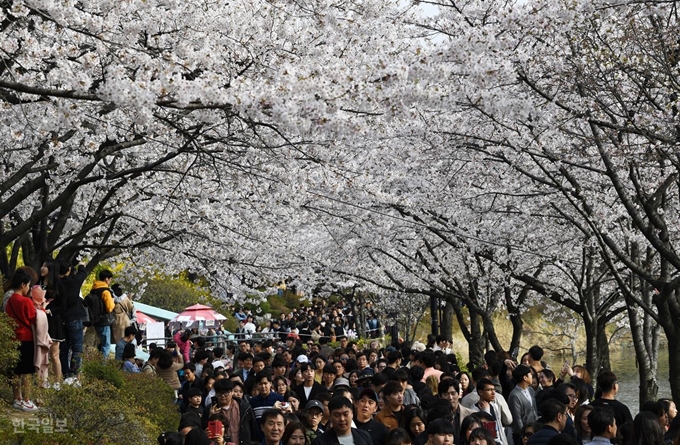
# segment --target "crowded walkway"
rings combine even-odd
[[[15,322],[20,357],[13,374],[14,409],[31,412],[41,409],[31,398],[33,382],[58,389],[60,384],[78,384],[82,363],[84,323],[93,331],[103,358],[117,362],[125,373],[147,373],[174,390],[174,402],[182,417],[175,431],[162,434],[158,443],[209,444],[328,445],[340,444],[369,445],[608,445],[646,445],[679,444],[680,422],[674,401],[668,398],[645,403],[634,418],[629,407],[616,399],[621,385],[615,371],[603,370],[594,379],[585,367],[546,356],[540,345],[534,345],[518,358],[505,352],[487,351],[482,364],[459,364],[449,338],[429,336],[426,342],[385,341],[378,319],[367,306],[366,338],[357,337],[357,317],[345,302],[317,302],[267,320],[238,307],[234,312],[240,328],[228,335],[219,330],[179,329],[169,332],[165,344],[148,343],[148,360],[140,360],[136,349],[141,335],[134,322],[133,305],[119,286],[112,285],[113,273],[103,269],[83,305],[78,293],[84,279],[84,267],[48,262],[37,273],[29,268],[18,269],[7,283],[3,309]],[[96,295],[99,309],[89,299]]]

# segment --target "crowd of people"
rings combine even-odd
[[[269,319],[257,316],[250,310],[242,307],[237,309],[234,314],[238,324],[235,334],[237,338],[256,339],[263,339],[267,338],[283,340],[291,332],[298,334],[304,342],[310,339],[317,341],[322,337],[328,337],[332,343],[341,336],[345,336],[351,339],[358,338],[357,319],[350,306],[343,299],[333,305],[322,299],[307,307],[294,308],[289,313],[281,313],[278,318]],[[364,328],[367,337],[373,338],[381,337],[382,331],[377,314],[370,303],[366,303],[364,308],[366,319]]]
[[[128,315],[121,326],[92,324],[105,357],[115,344],[115,358],[126,373],[146,372],[158,378],[175,391],[175,402],[182,413],[177,432],[168,432],[157,438],[160,444],[367,445],[643,445],[679,444],[680,422],[674,401],[666,398],[644,404],[634,419],[628,406],[616,400],[620,382],[612,371],[602,370],[594,381],[584,366],[565,364],[557,370],[548,367],[542,348],[533,345],[519,360],[504,352],[487,351],[484,364],[462,372],[447,337],[428,337],[427,343],[396,341],[384,348],[377,339],[355,339],[356,319],[343,302],[333,305],[320,302],[274,319],[259,330],[246,310],[235,311],[240,324],[237,340],[223,344],[190,329],[178,329],[164,346],[149,345],[149,358],[144,362],[137,358],[138,331]],[[3,309],[16,323],[15,336],[19,343],[20,360],[13,371],[14,408],[28,411],[39,409],[30,399],[32,374],[37,374],[41,384],[50,384],[47,377],[76,377],[80,370],[83,339],[83,320],[89,316],[79,292],[86,275],[83,263],[74,267],[56,261],[45,263],[38,273],[27,267],[17,269],[7,283]],[[131,305],[111,285],[113,273],[103,270],[92,288],[116,320],[121,311],[129,315]]]
[[[585,367],[565,365],[555,371],[546,365],[541,347],[534,346],[518,360],[505,353],[486,352],[484,364],[465,372],[461,371],[447,339],[442,337],[430,338],[427,344],[395,342],[383,349],[377,341],[368,342],[365,350],[341,332],[332,344],[328,336],[302,338],[302,329],[295,331],[288,326],[288,332],[273,339],[240,339],[224,348],[216,347],[209,351],[205,337],[192,337],[186,330],[175,333],[176,342],[151,354],[165,359],[163,379],[177,391],[177,401],[183,414],[177,432],[163,434],[159,439],[161,444],[314,445],[586,445],[645,445],[680,444],[680,429],[675,404],[669,399],[645,403],[634,419],[628,406],[616,400],[620,384],[612,371],[601,371],[594,382]],[[161,369],[160,360],[155,366],[157,372]]]
[[[51,260],[44,263],[38,272],[27,266],[20,267],[6,281],[2,310],[15,322],[15,338],[19,343],[19,360],[12,372],[13,408],[25,411],[35,411],[39,409],[31,398],[32,377],[36,375],[40,385],[59,387],[62,383],[77,384],[81,369],[86,325],[95,332],[101,353],[107,358],[112,344],[120,343],[124,338],[129,339],[128,330],[132,329],[137,335],[137,329],[133,325],[135,318],[134,305],[118,285],[111,285],[113,274],[108,270],[101,270],[91,292],[101,299],[104,312],[110,314],[110,322],[90,322],[91,313],[81,295],[81,289],[87,276],[85,266],[82,262],[74,266],[63,260]]]

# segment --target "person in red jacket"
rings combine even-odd
[[[12,386],[14,397],[13,408],[25,411],[34,411],[38,409],[30,399],[30,391],[31,375],[35,373],[34,360],[34,352],[35,346],[32,326],[36,323],[37,312],[32,299],[27,297],[31,287],[31,279],[28,273],[20,269],[15,271],[11,279],[11,288],[14,292],[9,299],[5,308],[6,313],[16,322],[15,339],[20,342],[19,351],[20,355],[19,360],[13,372],[17,378],[13,379]]]

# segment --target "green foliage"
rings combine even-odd
[[[472,371],[468,369],[467,364],[467,360],[463,358],[463,356],[460,352],[456,352],[455,354],[458,365],[461,372],[470,372]]]
[[[141,373],[137,374],[125,374],[124,383],[122,389],[122,399],[136,400],[136,409],[137,413],[150,421],[158,431],[159,434],[164,431],[169,431],[176,430],[179,423],[179,414],[176,406],[173,402],[175,397],[174,390],[163,381],[147,373]]]
[[[20,343],[14,340],[14,332],[16,324],[10,317],[3,312],[0,312],[0,365],[0,384],[4,386],[8,385],[7,377],[8,373],[6,372],[14,368],[19,358],[19,354],[17,348]]]
[[[221,302],[209,296],[207,290],[203,289],[185,277],[165,277],[153,278],[147,281],[147,286],[143,294],[139,300],[142,303],[150,305],[174,312],[181,312],[187,307],[198,303],[211,305],[217,310],[221,307]]]
[[[179,420],[179,414],[173,402],[174,396],[172,389],[160,379],[148,374],[128,374],[123,372],[115,362],[111,361],[104,363],[99,359],[85,361],[81,387],[64,385],[59,391],[52,389],[41,389],[37,391],[37,397],[42,400],[42,409],[35,414],[46,422],[50,419],[59,420],[67,425],[65,433],[27,432],[20,434],[15,434],[12,426],[0,422],[0,436],[17,438],[16,444],[35,445],[47,443],[61,445],[102,444],[143,445],[156,443],[155,439],[163,431],[176,430]]]
[[[101,380],[106,382],[119,389],[123,387],[125,379],[119,362],[114,360],[107,360],[105,361],[100,359],[98,360],[86,360],[83,364],[83,372],[88,378]]]

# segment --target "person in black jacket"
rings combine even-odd
[[[324,386],[316,382],[314,378],[315,377],[314,366],[312,363],[302,363],[299,368],[302,373],[303,379],[303,383],[293,388],[293,392],[297,394],[300,400],[300,405],[305,407],[309,400],[316,399],[319,394],[329,392]]]
[[[384,445],[389,431],[384,425],[373,418],[378,406],[378,397],[375,391],[371,388],[365,388],[360,392],[359,396],[355,402],[356,414],[354,421],[357,428],[366,432],[371,436],[373,445]]]
[[[542,414],[542,420],[544,424],[543,428],[533,434],[528,441],[526,445],[546,445],[549,440],[561,432],[565,427],[568,415],[566,405],[557,399],[551,398],[542,403],[538,408]]]
[[[63,306],[61,316],[64,328],[64,341],[60,344],[59,358],[64,378],[70,378],[77,377],[81,370],[84,336],[84,332],[82,319],[87,315],[80,294],[80,290],[87,276],[84,263],[79,262],[74,270],[65,260],[59,259],[59,278],[64,294],[62,298]]]
[[[346,443],[349,441],[342,438],[349,438],[351,434],[351,441],[356,445],[373,445],[371,437],[367,432],[351,427],[353,418],[352,402],[345,397],[335,397],[330,400],[328,405],[332,427],[331,429],[320,435],[312,442],[312,445],[336,445],[339,443]]]
[[[240,399],[233,395],[234,382],[228,379],[219,379],[214,384],[214,388],[216,395],[217,403],[211,405],[208,415],[219,414],[225,428],[224,433],[224,443],[232,442],[238,445],[242,445],[259,441],[259,430],[253,410],[246,398]],[[238,433],[233,429],[229,427],[236,420],[235,415],[238,411],[238,420],[239,426]],[[238,406],[238,410],[233,409]]]

